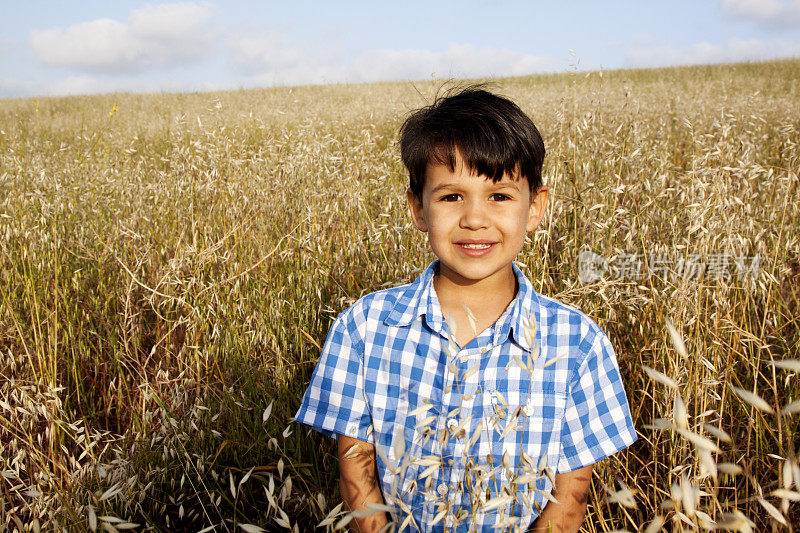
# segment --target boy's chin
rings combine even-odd
[[[510,270],[512,267],[510,262],[502,265],[478,265],[474,266],[450,265],[440,259],[439,276],[458,282],[476,283],[492,277],[506,270]]]

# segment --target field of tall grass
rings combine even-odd
[[[366,292],[411,281],[434,257],[408,219],[404,193],[407,181],[396,146],[397,130],[408,111],[430,102],[442,83],[429,82],[282,88],[195,94],[119,94],[62,98],[0,100],[0,531],[254,531],[342,527],[335,441],[291,422],[333,318]],[[581,308],[606,331],[615,347],[640,439],[635,445],[596,466],[585,527],[590,532],[718,529],[794,531],[800,523],[800,362],[800,193],[800,59],[762,63],[532,76],[494,80],[496,90],[518,102],[542,131],[547,151],[543,178],[550,189],[550,211],[517,260],[538,291]],[[636,268],[581,283],[578,257],[588,250],[616,266],[634,256]],[[759,257],[749,276],[740,276],[735,260]]]

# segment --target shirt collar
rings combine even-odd
[[[514,262],[512,268],[518,283],[518,293],[495,324],[494,343],[498,344],[511,336],[514,342],[527,351],[531,351],[532,344],[539,344],[540,336],[539,326],[540,320],[540,312],[538,296],[529,280]],[[415,281],[405,287],[397,299],[391,311],[384,320],[384,324],[391,326],[408,326],[423,314],[427,323],[436,332],[445,335],[443,314],[433,287],[433,277],[439,262],[438,258],[430,264]],[[525,334],[530,323],[530,334]]]

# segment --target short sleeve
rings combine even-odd
[[[352,318],[352,307],[339,316],[332,325],[300,407],[294,419],[334,438],[341,434],[372,443],[371,417],[364,391],[363,368],[363,344],[360,340]]]
[[[606,335],[600,332],[590,346],[588,354],[575,373],[567,401],[561,436],[561,452],[557,470],[560,473],[571,471],[590,465],[631,445],[637,438],[613,348]]]

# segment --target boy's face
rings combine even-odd
[[[531,199],[527,179],[512,180],[507,174],[496,184],[486,177],[471,174],[458,155],[455,171],[451,172],[446,165],[429,164],[426,171],[426,181],[420,199],[409,190],[407,194],[413,222],[419,230],[427,233],[432,250],[440,260],[440,275],[445,276],[460,284],[492,279],[502,279],[507,276],[512,262],[522,249],[526,233],[534,230],[540,223],[545,212],[548,195],[546,187],[541,187]]]

